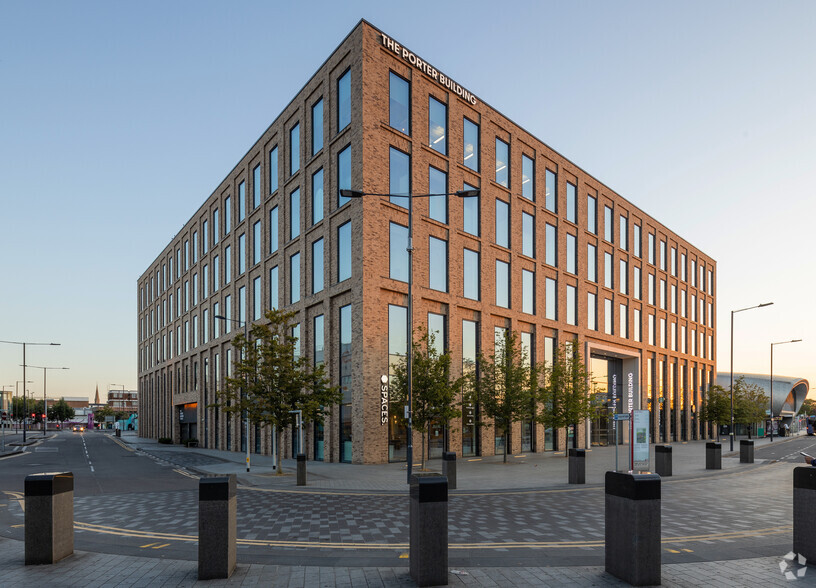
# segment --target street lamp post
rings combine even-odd
[[[38,369],[43,369],[43,399],[44,403],[43,410],[43,437],[47,436],[46,435],[47,427],[47,408],[46,385],[46,374],[47,370],[66,370],[70,368],[64,367],[53,367],[35,366],[31,365],[27,367],[30,367]]]
[[[731,322],[730,345],[730,415],[730,426],[729,430],[730,444],[730,451],[734,451],[734,403],[733,380],[733,375],[734,371],[733,367],[734,319],[734,314],[740,312],[772,305],[774,302],[769,302],[754,306],[731,311]]]
[[[454,195],[461,198],[470,197],[476,197],[480,195],[480,190],[475,189],[444,193],[406,195],[402,194],[394,194],[372,193],[348,189],[340,190],[341,196],[349,198],[360,198],[364,196],[397,197],[408,199],[408,244],[407,248],[408,256],[408,300],[407,317],[408,325],[407,366],[408,394],[408,418],[406,451],[407,465],[407,483],[411,483],[413,460],[413,449],[412,438],[413,434],[412,423],[413,412],[412,399],[412,352],[413,334],[412,330],[413,324],[413,244],[412,203],[414,198],[424,198],[436,196],[447,196]]]
[[[26,392],[25,388],[25,384],[29,383],[33,383],[33,381],[26,381],[18,380],[15,384],[15,397],[19,398],[19,384],[24,382],[24,392],[23,396],[25,397]],[[23,413],[23,428],[25,428],[26,411],[24,408]],[[16,422],[19,423],[20,419],[20,415],[15,411]],[[14,410],[13,403],[12,401],[12,410]]]
[[[801,342],[803,339],[795,339],[797,340],[792,340],[773,343],[770,344],[770,385],[769,398],[770,434],[770,442],[774,441],[773,440],[773,371],[773,349],[775,345],[778,345],[790,343]]]
[[[22,345],[23,349],[23,360],[22,364],[23,370],[23,382],[26,382],[26,345],[44,345],[57,346],[61,344],[57,343],[42,343],[24,342],[0,340],[0,343]],[[25,391],[25,385],[24,388],[23,403],[24,419],[27,412],[26,398]],[[26,434],[25,421],[24,421],[23,430],[23,442],[26,443]]]
[[[250,425],[247,411],[244,411],[246,445],[246,464],[247,472],[250,473]],[[243,324],[246,344],[249,342],[248,335],[248,321],[243,321],[226,317],[221,315],[215,315],[214,318],[221,320],[234,322],[239,324]],[[248,376],[245,372],[245,394],[248,394]],[[242,360],[244,359],[243,348],[242,350]]]

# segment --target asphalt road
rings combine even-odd
[[[0,460],[0,537],[22,540],[24,516],[21,500],[25,475],[47,471],[73,471],[75,478],[75,546],[76,550],[188,560],[197,559],[197,478],[193,473],[134,450],[106,434],[98,431],[83,433],[62,432],[17,456]],[[239,559],[246,563],[397,566],[406,564],[409,502],[406,492],[291,491],[240,487],[238,495]],[[799,450],[816,454],[816,439],[804,437],[756,448],[757,464],[719,475],[664,479],[662,486],[663,563],[679,563],[777,555],[789,550],[792,542],[791,519],[791,469],[802,462]],[[604,495],[602,486],[565,486],[555,489],[451,494],[449,502],[450,566],[497,566],[602,565],[604,556]]]

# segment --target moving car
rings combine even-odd
[[[72,427],[72,431],[75,432],[83,432],[85,431],[85,427],[82,425],[73,425]]]

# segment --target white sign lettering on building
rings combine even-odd
[[[381,425],[385,425],[388,421],[389,405],[389,377],[386,375],[381,375]]]

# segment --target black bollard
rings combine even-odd
[[[297,479],[296,486],[305,486],[307,478],[306,465],[306,454],[299,454],[296,456],[297,462]]]
[[[46,473],[28,475],[24,482],[25,504],[25,565],[53,564],[73,553],[74,542],[73,527],[73,501],[74,481],[72,472]]]
[[[722,470],[722,447],[721,443],[709,442],[706,445],[706,470]]]
[[[669,445],[657,445],[655,448],[655,472],[662,477],[667,477],[672,476],[672,447]]]
[[[571,484],[585,484],[585,449],[577,449],[571,448],[569,451],[569,455],[568,459],[569,463],[568,482]]]
[[[201,478],[199,484],[199,530],[198,553],[198,580],[228,579],[236,568],[237,512],[237,483],[235,473],[227,476],[217,476]]]
[[[605,571],[634,586],[661,585],[661,478],[655,474],[634,474],[609,471],[605,477]]]
[[[740,463],[754,463],[754,440],[740,440]]]
[[[806,558],[808,562],[816,562],[816,467],[808,466],[794,468],[793,475],[793,551]]]
[[[410,510],[409,515],[410,527],[409,568],[411,577],[418,586],[448,585],[448,483],[446,478],[437,474],[415,474],[411,477],[410,492]]]
[[[457,489],[457,471],[456,452],[443,452],[442,475],[448,479],[448,489],[453,490]]]

